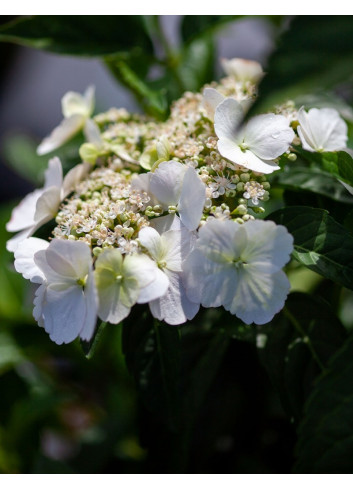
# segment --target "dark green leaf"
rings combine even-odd
[[[281,188],[297,191],[313,192],[330,198],[336,201],[353,205],[353,196],[349,194],[342,184],[341,184],[329,174],[319,169],[295,165],[290,166],[286,166],[282,172],[276,172],[271,183],[272,187],[277,186]]]
[[[301,417],[303,404],[313,386],[313,381],[323,368],[327,366],[329,358],[339,349],[346,337],[346,331],[334,313],[329,304],[315,297],[300,293],[291,293],[288,298],[284,310],[269,324],[258,328],[258,332],[265,335],[267,339],[264,347],[258,349],[260,358],[281,398],[282,403],[288,414],[298,421]]]
[[[353,49],[353,18],[349,16],[297,16],[290,23],[288,30],[284,32],[278,43],[278,49],[272,54],[266,67],[267,76],[261,82],[259,91],[260,97],[249,112],[248,117],[257,112],[262,112],[276,104],[295,97],[321,89],[326,89],[348,80],[352,77]]]
[[[196,39],[185,46],[181,54],[180,63],[178,67],[178,71],[183,82],[185,89],[191,91],[197,91],[205,84],[214,78],[214,69],[215,51],[213,39],[205,36]]]
[[[148,114],[160,119],[164,119],[166,116],[168,108],[166,93],[166,88],[156,89],[152,88],[153,84],[148,83],[145,78],[143,78],[133,69],[136,59],[125,56],[121,57],[116,56],[106,60],[108,66],[116,78],[121,83],[133,92],[137,100]]]
[[[333,219],[326,210],[318,209],[302,206],[295,206],[286,208],[276,211],[268,216],[268,219],[285,226],[294,238],[294,248],[293,257],[307,267],[329,279],[348,288],[353,289],[353,236],[342,226]]]
[[[305,408],[305,416],[299,428],[299,438],[297,448],[298,461],[295,467],[295,472],[306,473],[353,473],[353,386],[352,382],[353,376],[353,339],[351,335],[340,350],[330,361],[328,370],[324,373],[318,381],[313,392],[307,402]]]
[[[317,164],[319,168],[321,168],[328,173],[350,185],[353,186],[353,159],[346,151],[317,153],[300,150],[300,154],[309,161],[313,162]],[[346,191],[347,195],[349,193]]]
[[[148,53],[152,53],[152,45],[149,37],[146,33],[142,16],[131,16],[127,15],[121,16],[50,16],[42,15],[23,17],[19,18],[14,21],[4,25],[0,29],[0,41],[13,42],[34,48],[41,49],[61,54],[87,56],[101,56],[137,49]]]
[[[218,28],[225,24],[241,18],[243,16],[231,15],[186,15],[183,19],[181,25],[181,32],[182,38],[184,43],[187,43],[199,36],[207,35],[208,36]]]

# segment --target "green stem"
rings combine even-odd
[[[284,307],[283,312],[284,314],[289,320],[298,332],[302,338],[304,343],[307,345],[314,359],[322,371],[325,371],[326,369],[316,352],[309,337],[305,331],[297,320],[289,310],[287,307]]]
[[[183,93],[186,89],[182,79],[177,68],[178,61],[178,57],[175,52],[171,47],[166,37],[163,29],[160,22],[160,16],[154,16],[154,24],[156,33],[165,53],[165,59],[164,63],[169,69],[173,75],[180,91]]]

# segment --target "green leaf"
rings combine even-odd
[[[352,78],[353,48],[353,38],[352,34],[353,20],[352,16],[335,16],[334,20],[329,16],[298,16],[291,20],[289,27],[283,34],[278,42],[278,47],[270,57],[265,70],[268,74],[261,83],[259,89],[259,98],[246,117],[250,117],[255,113],[260,113],[270,108],[275,104],[280,103],[303,94],[315,92],[321,89],[327,89]]]
[[[210,35],[217,29],[228,23],[243,17],[244,16],[232,15],[184,15],[181,25],[181,32],[182,38],[184,43],[187,43],[199,36]]]
[[[52,16],[42,15],[36,16],[21,17],[0,27],[0,41],[13,42],[27,46],[60,54],[86,56],[101,56],[128,51],[134,49],[148,53],[152,53],[152,43],[145,30],[145,25],[141,16],[132,16],[128,15],[120,16]]]
[[[353,473],[353,419],[352,415],[353,409],[353,391],[352,387],[353,371],[353,339],[351,335],[342,347],[332,359],[329,364],[329,369],[321,376],[305,406],[305,416],[300,426],[298,443],[296,451],[298,459],[294,471],[301,473]]]
[[[301,293],[291,293],[288,298],[284,310],[269,324],[258,328],[258,332],[264,335],[267,339],[264,347],[258,349],[260,359],[266,369],[273,384],[280,396],[284,409],[297,421],[301,418],[303,403],[312,389],[314,380],[327,365],[330,357],[340,348],[346,337],[346,331],[328,303],[314,296]]]
[[[317,153],[309,152],[303,150],[299,150],[302,157],[303,157],[309,161],[317,164],[319,168],[321,168],[328,173],[339,179],[352,186],[353,184],[353,160],[351,156],[345,151]],[[349,195],[347,191],[345,192]]]
[[[196,39],[185,46],[181,53],[180,63],[178,67],[178,71],[186,90],[193,91],[197,91],[205,84],[211,81],[214,77],[215,48],[212,38],[204,36]]]
[[[283,171],[275,172],[273,179],[271,183],[271,187],[278,186],[278,187],[295,191],[300,191],[311,192],[319,194],[339,202],[350,204],[353,205],[353,196],[349,194],[342,184],[341,184],[330,174],[316,168],[312,168],[303,166],[299,166],[295,164],[286,166]]]
[[[326,210],[318,209],[302,206],[293,206],[276,211],[268,216],[268,220],[272,220],[287,227],[288,231],[294,236],[294,248],[293,257],[308,268],[341,285],[353,290],[353,236],[341,225],[336,222],[329,214]]]
[[[152,88],[153,84],[146,81],[145,77],[141,77],[138,72],[133,69],[134,64],[133,59],[127,56],[114,56],[116,57],[107,58],[106,61],[107,65],[119,82],[121,83],[133,92],[137,100],[148,114],[163,120],[167,114],[168,104],[166,94],[166,88],[156,89]]]

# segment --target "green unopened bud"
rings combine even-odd
[[[82,160],[89,163],[93,166],[95,164],[97,159],[100,155],[101,153],[99,149],[93,144],[91,143],[85,143],[80,147],[79,152],[80,156]]]
[[[288,160],[289,160],[293,162],[297,160],[297,155],[294,153],[289,153],[288,156]]]
[[[239,182],[236,187],[237,192],[243,192],[244,190],[244,184],[243,182]]]
[[[246,214],[248,209],[247,210],[247,206],[243,205],[239,205],[233,212],[236,214],[244,215]]]
[[[94,256],[97,257],[101,254],[103,250],[102,249],[101,247],[94,247],[92,251]]]
[[[243,182],[245,183],[249,181],[250,179],[250,174],[248,173],[243,173],[240,175],[240,179],[242,183]]]

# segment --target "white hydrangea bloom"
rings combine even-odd
[[[41,226],[51,219],[55,217],[60,203],[70,192],[87,171],[87,167],[84,163],[78,165],[68,172],[64,179],[61,162],[59,158],[55,157],[49,160],[48,168],[45,173],[45,181],[43,189],[37,189],[29,194],[13,209],[10,221],[6,225],[7,232],[20,232],[8,241],[6,245],[8,251],[14,252],[21,241],[29,237]]]
[[[347,126],[343,119],[339,115],[338,111],[332,108],[324,108],[320,109],[314,108],[310,109],[307,114],[302,106],[298,112],[298,119],[299,125],[297,129],[303,148],[308,151],[314,152],[335,151],[345,149],[348,138],[347,133]]]
[[[61,102],[62,106],[62,111],[64,118],[60,124],[52,131],[50,135],[45,138],[37,148],[37,152],[40,156],[49,153],[62,145],[66,142],[78,132],[84,128],[86,123],[92,115],[94,108],[94,92],[95,90],[93,86],[89,86],[83,95],[71,91],[66,93],[63,97]]]
[[[199,236],[194,249],[186,260],[185,265],[185,284],[188,297],[194,302],[200,301],[204,307],[217,307],[222,306],[246,323],[264,324],[270,321],[276,313],[282,309],[290,287],[289,282],[285,274],[281,269],[289,260],[293,247],[293,239],[284,226],[278,226],[272,222],[256,220],[241,224],[231,221],[220,221],[215,219],[207,222],[199,231]]]
[[[199,309],[199,303],[195,303],[189,300],[186,295],[184,287],[182,283],[182,263],[190,252],[195,240],[195,235],[182,226],[178,229],[171,229],[160,234],[154,229],[150,227],[146,227],[141,230],[139,234],[139,240],[141,244],[148,252],[168,281],[168,288],[165,294],[159,298],[149,303],[150,309],[154,317],[167,323],[173,325],[181,324],[193,318],[197,313]]]
[[[137,303],[145,303],[154,300],[164,294],[168,287],[168,280],[155,264],[148,256],[141,254],[135,254],[127,255],[123,258],[121,252],[117,249],[106,249],[99,256],[96,262],[94,273],[99,297],[99,306],[98,315],[103,321],[107,321],[113,324],[117,324],[129,315],[132,306]]]
[[[224,71],[227,75],[235,77],[237,81],[246,82],[258,83],[264,75],[261,64],[257,62],[257,61],[239,58],[227,59],[221,59],[221,64]]]
[[[215,132],[219,139],[218,144],[218,149],[221,155],[232,162],[254,171],[267,174],[279,169],[279,167],[273,160],[287,151],[294,137],[294,132],[289,126],[289,122],[283,115],[267,114],[259,115],[252,118],[244,127],[240,128],[239,127],[243,117],[243,111],[241,105],[235,100],[231,98],[227,98],[217,106],[215,113]]]
[[[175,206],[185,227],[192,231],[198,227],[202,214],[206,198],[206,187],[197,174],[195,169],[179,162],[173,160],[160,163],[155,172],[151,174],[149,186],[150,191],[167,210],[169,206]]]
[[[85,242],[53,239],[47,248],[36,252],[34,256],[34,261],[44,277],[44,281],[36,292],[35,305],[33,313],[35,318],[44,328],[56,344],[69,343],[78,337],[88,342],[92,338],[96,324],[98,304],[98,299],[93,272],[91,250]]]

